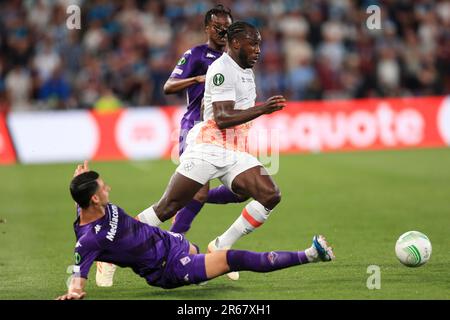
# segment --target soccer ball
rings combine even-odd
[[[432,246],[430,241],[426,235],[420,232],[416,231],[408,231],[400,236],[396,243],[395,248],[395,252],[397,257],[402,264],[409,267],[418,267],[426,263],[430,258],[432,251]]]

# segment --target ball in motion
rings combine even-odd
[[[416,231],[408,231],[400,236],[396,243],[395,248],[395,252],[397,257],[402,264],[409,267],[418,267],[426,263],[430,259],[432,251],[432,246],[430,241],[428,237],[424,234],[420,232]]]

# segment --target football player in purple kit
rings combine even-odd
[[[201,120],[201,107],[205,89],[205,75],[209,66],[218,58],[222,55],[225,50],[227,42],[225,33],[227,28],[232,24],[233,20],[230,10],[219,4],[207,12],[204,19],[205,29],[207,36],[207,43],[192,48],[186,51],[179,60],[172,73],[164,86],[164,92],[167,94],[177,93],[186,89],[187,101],[187,110],[181,121],[179,143],[179,155],[183,153],[186,147],[186,137],[190,129]],[[185,233],[189,230],[193,220],[205,203],[214,203],[221,204],[242,202],[248,199],[238,196],[223,185],[209,191],[209,183],[207,183],[194,197],[185,207],[178,211],[171,229],[172,232]]]
[[[89,171],[87,160],[83,165],[78,165],[70,185],[70,192],[77,205],[77,218],[74,224],[74,229],[77,241],[75,247],[75,263],[72,276],[67,293],[56,298],[60,300],[82,299],[87,294],[84,290],[90,268],[95,260],[104,261],[123,267],[129,267],[137,274],[145,279],[149,285],[169,289],[191,284],[197,284],[224,274],[230,271],[242,271],[269,272],[305,263],[334,260],[334,253],[322,235],[314,235],[312,246],[303,251],[275,251],[259,253],[241,250],[220,250],[200,255],[198,247],[186,240],[183,235],[164,230],[143,223],[130,216],[121,208],[109,202],[110,188],[95,171]]]
[[[182,154],[186,146],[185,140],[188,132],[197,122],[201,121],[201,107],[205,89],[205,75],[210,64],[222,55],[227,44],[226,35],[226,30],[233,21],[230,10],[219,4],[207,12],[204,19],[205,29],[207,36],[207,42],[187,50],[179,60],[164,87],[165,94],[177,93],[186,89],[187,101],[187,109],[181,121],[179,143],[179,154]],[[248,198],[236,195],[223,185],[209,191],[209,183],[202,187],[190,202],[177,213],[170,231],[184,234],[189,230],[194,219],[206,202],[219,204],[234,203],[239,203],[247,200]],[[97,265],[96,282],[98,286],[107,287],[112,286],[116,267],[112,264],[98,261]],[[237,280],[237,273],[232,273],[228,275],[230,279]]]

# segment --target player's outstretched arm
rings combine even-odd
[[[284,108],[286,100],[283,96],[273,96],[268,99],[264,104],[260,105],[244,110],[234,110],[235,101],[221,101],[213,102],[213,108],[214,118],[219,128],[220,129],[224,129],[241,124],[245,123],[254,119],[264,114],[269,114]]]
[[[67,293],[56,298],[56,300],[77,300],[82,299],[85,297],[86,293],[84,289],[86,283],[86,279],[81,277],[72,277],[71,283],[70,283],[68,292]]]
[[[181,91],[194,84],[201,83],[205,82],[205,75],[201,75],[197,76],[184,79],[169,78],[164,85],[163,89],[165,94],[172,94],[177,93]]]

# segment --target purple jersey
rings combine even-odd
[[[206,274],[203,254],[189,255],[189,243],[181,234],[173,233],[142,223],[126,214],[124,210],[110,203],[106,207],[104,217],[83,226],[79,226],[79,218],[75,221],[74,226],[77,242],[75,248],[75,259],[74,274],[87,279],[90,268],[94,261],[110,262],[121,267],[130,267],[135,273],[144,278],[151,285],[166,288],[172,288],[192,283],[196,283],[206,280]]]
[[[186,51],[179,60],[170,77],[178,79],[183,79],[206,74],[208,68],[215,60],[221,56],[223,52],[211,49],[207,44],[203,44]],[[180,140],[180,154],[184,151],[185,145],[185,137],[190,129],[194,126],[196,122],[200,121],[201,102],[203,98],[205,87],[204,83],[197,83],[187,88],[187,110],[181,121]]]

